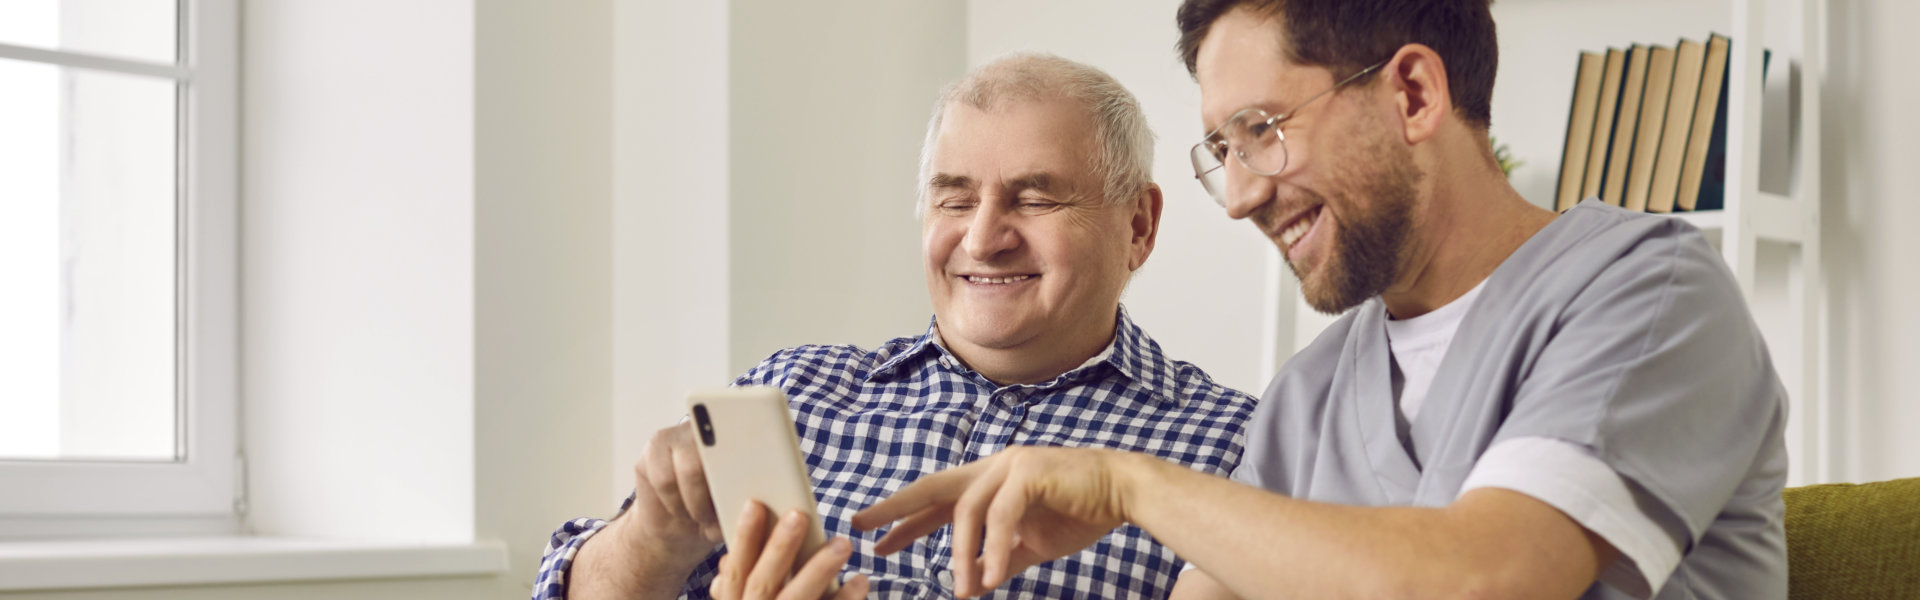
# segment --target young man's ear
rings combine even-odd
[[[1400,49],[1384,68],[1390,90],[1394,95],[1407,144],[1418,144],[1430,138],[1438,132],[1445,118],[1453,110],[1445,65],[1436,52],[1421,44],[1408,44]]]
[[[1137,270],[1142,266],[1153,249],[1156,241],[1163,205],[1162,191],[1157,184],[1148,183],[1134,203],[1130,222],[1132,235],[1130,243],[1131,251],[1128,270]]]

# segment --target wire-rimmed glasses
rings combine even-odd
[[[1191,148],[1190,157],[1197,178],[1217,204],[1225,207],[1225,156],[1230,153],[1249,171],[1260,176],[1276,175],[1285,169],[1288,157],[1284,136],[1279,125],[1294,115],[1300,109],[1385,65],[1384,61],[1363,69],[1278,115],[1272,115],[1259,108],[1246,108],[1235,113]]]

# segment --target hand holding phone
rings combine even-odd
[[[763,385],[691,392],[686,400],[698,439],[699,454],[723,533],[730,549],[750,545],[755,556],[770,537],[762,533],[752,540],[743,539],[739,517],[752,501],[764,506],[769,512],[768,522],[794,512],[805,518],[805,532],[788,572],[793,573],[820,551],[827,541],[817,510],[817,502],[783,392]]]
[[[807,518],[798,511],[789,511],[777,518],[763,505],[750,500],[736,523],[739,542],[721,560],[718,572],[709,591],[715,600],[734,600],[782,598],[824,598],[831,596],[836,600],[849,600],[866,597],[870,583],[864,574],[857,574],[850,578],[845,586],[837,586],[838,574],[852,554],[851,544],[847,538],[834,538],[809,558],[802,560],[796,551],[805,535]],[[793,567],[797,562],[801,565],[796,572]]]

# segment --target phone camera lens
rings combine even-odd
[[[695,404],[692,408],[693,416],[702,444],[706,446],[713,446],[715,442],[714,429],[707,410],[704,404]]]

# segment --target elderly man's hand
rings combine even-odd
[[[853,526],[868,531],[900,519],[900,523],[881,539],[875,550],[881,554],[893,553],[950,522],[954,523],[952,552],[957,594],[965,598],[980,595],[1003,584],[1011,575],[1036,564],[1071,554],[1092,544],[1126,521],[1124,470],[1137,456],[1113,450],[1039,447],[1014,447],[982,460],[923,478],[854,516]]]
[[[807,517],[799,511],[788,511],[769,532],[770,511],[762,504],[750,500],[737,522],[736,537],[720,564],[720,569],[710,588],[711,597],[721,600],[815,600],[826,596],[841,569],[851,556],[851,543],[845,538],[833,538],[795,571],[794,564],[807,533]],[[867,594],[869,582],[865,575],[856,575],[832,596],[835,600],[861,598]]]
[[[689,422],[665,428],[655,434],[644,453],[635,463],[635,498],[629,510],[620,517],[621,535],[627,543],[651,556],[680,558],[679,562],[696,563],[724,539],[695,441],[693,425]]]

